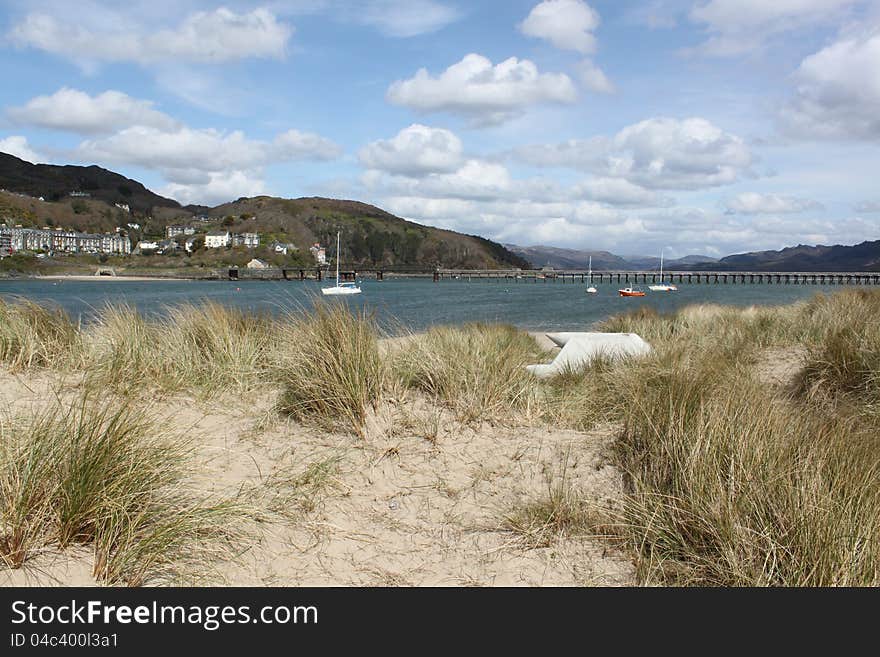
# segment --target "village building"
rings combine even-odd
[[[39,229],[24,228],[20,226],[10,227],[0,225],[0,247],[5,246],[12,252],[19,251],[44,251],[54,253],[129,254],[131,249],[128,237],[124,233],[92,234],[58,228],[53,229],[46,227]]]
[[[232,246],[243,246],[249,248],[255,248],[259,246],[260,242],[260,236],[256,233],[239,233],[232,235]]]
[[[311,248],[310,246],[310,251],[318,264],[322,265],[327,263],[326,256],[326,250],[319,243],[315,243]]]
[[[170,239],[159,241],[158,246],[158,254],[164,254],[176,251],[179,247],[175,241]]]
[[[191,226],[181,225],[170,225],[166,227],[165,234],[166,238],[170,239],[180,235],[184,235],[189,236],[195,234],[195,228]]]
[[[246,266],[250,269],[267,269],[270,267],[269,263],[259,259],[254,258],[248,262]]]
[[[219,248],[231,246],[231,237],[229,231],[211,231],[206,234],[205,239],[205,248]]]
[[[283,243],[275,241],[269,245],[272,250],[276,253],[287,255],[294,252],[298,250],[296,246],[292,243]]]

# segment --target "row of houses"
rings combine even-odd
[[[259,246],[260,242],[260,237],[258,233],[231,233],[228,231],[211,231],[206,234],[205,243],[205,248],[217,248],[243,246],[249,248],[255,248]]]
[[[166,238],[169,239],[182,235],[190,236],[195,234],[195,228],[191,226],[179,225],[170,225],[166,226],[165,233]]]
[[[0,249],[5,249],[10,252],[23,251],[43,251],[65,253],[114,254],[126,255],[131,253],[131,245],[128,236],[121,232],[100,234],[85,233],[58,228],[54,229],[47,228],[39,229],[12,227],[0,224]]]

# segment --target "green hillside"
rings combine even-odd
[[[337,231],[341,232],[342,262],[350,265],[431,266],[470,268],[529,267],[529,263],[499,244],[483,238],[425,226],[405,220],[374,206],[355,201],[315,197],[288,199],[261,196],[252,198],[245,198],[210,209],[207,214],[222,226],[226,225],[232,232],[259,232],[265,244],[274,240],[294,243],[303,251],[316,242],[328,248],[328,258],[333,256]],[[188,216],[181,213],[173,221],[184,221]]]

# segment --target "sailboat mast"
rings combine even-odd
[[[661,248],[661,259],[660,268],[661,284],[663,281],[663,251]]]
[[[340,247],[340,231],[337,234],[337,252],[336,257],[336,286],[339,287],[339,269]]]

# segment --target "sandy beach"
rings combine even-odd
[[[197,453],[190,485],[210,495],[221,495],[306,471],[315,464],[332,464],[325,488],[297,516],[250,527],[252,542],[243,546],[240,558],[214,563],[206,578],[209,584],[245,586],[453,586],[634,585],[632,561],[593,536],[564,537],[547,545],[532,546],[504,527],[504,516],[525,500],[540,497],[565,468],[572,485],[606,509],[619,503],[623,484],[620,472],[611,464],[608,451],[613,432],[604,427],[590,432],[460,424],[447,411],[419,398],[383,404],[370,418],[366,439],[308,428],[272,413],[275,390],[248,397],[203,402],[182,395],[151,403],[154,409],[171,424],[165,428],[194,437]],[[92,574],[94,551],[79,547],[62,551],[48,548],[17,570],[0,570],[0,586],[98,585]],[[25,377],[0,373],[0,401],[17,412],[40,406],[60,388],[70,391],[77,381],[49,373]],[[433,442],[419,435],[419,427],[436,419],[440,428]]]

